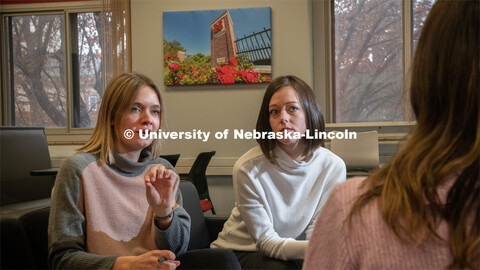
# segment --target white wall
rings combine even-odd
[[[210,137],[217,131],[239,129],[252,130],[255,126],[262,98],[268,84],[250,85],[226,85],[165,87],[163,83],[163,20],[162,13],[166,11],[178,11],[262,7],[271,6],[272,18],[272,77],[289,74],[297,75],[311,85],[313,81],[312,44],[311,0],[272,0],[268,1],[232,0],[131,0],[132,52],[133,71],[142,73],[152,78],[161,89],[165,104],[167,124],[170,131],[190,131],[194,129],[213,132]],[[206,174],[230,175],[234,162],[245,152],[257,143],[253,140],[234,140],[230,133],[227,140],[218,140],[210,138],[207,142],[192,140],[169,140],[164,142],[164,153],[181,153],[181,158],[177,166],[180,173],[188,171],[194,159],[199,152],[213,150],[217,151]]]

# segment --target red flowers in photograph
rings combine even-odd
[[[236,59],[232,58],[228,60],[230,61],[229,62],[231,66],[235,66],[239,63],[238,62]]]
[[[220,81],[221,83],[226,84],[231,84],[235,83],[236,79],[235,75],[234,75],[236,71],[233,67],[228,65],[224,65],[224,66],[216,68],[217,73],[217,77]]]
[[[253,70],[253,68],[246,70],[242,70],[240,66],[238,66],[238,61],[232,57],[229,61],[229,65],[225,65],[216,68],[217,73],[217,77],[221,83],[225,84],[229,84],[238,82],[251,83],[255,83],[259,82],[261,75]]]
[[[180,65],[174,62],[168,64],[168,68],[172,71],[174,71],[174,72],[179,70],[180,69]]]
[[[188,57],[185,59],[181,59],[176,55],[169,54],[164,57],[164,80],[166,85],[183,85],[202,84],[219,83],[224,84],[247,83],[252,83],[269,82],[271,77],[260,74],[253,69],[254,65],[250,62],[246,56],[238,56],[235,58],[231,58],[225,63],[218,67],[214,68],[210,68],[210,60],[204,56],[205,60],[198,56],[196,57]]]
[[[251,70],[245,71],[239,71],[238,73],[241,77],[244,82],[253,83],[257,83],[258,81],[257,76],[258,78],[258,73],[254,72],[252,68]]]

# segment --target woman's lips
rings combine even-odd
[[[136,130],[133,132],[139,134],[140,132],[140,130],[142,130],[143,133],[148,133],[146,132],[150,133],[154,132],[153,131],[149,129],[148,129],[140,129]]]

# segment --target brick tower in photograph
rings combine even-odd
[[[211,38],[211,67],[215,68],[222,65],[222,63],[228,63],[229,58],[234,58],[237,54],[237,48],[236,46],[232,20],[227,9],[221,15],[210,24]]]

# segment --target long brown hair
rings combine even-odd
[[[102,99],[97,122],[91,137],[81,148],[77,149],[78,152],[86,152],[94,154],[99,154],[101,161],[108,163],[113,163],[113,152],[116,136],[121,136],[120,131],[114,127],[117,122],[132,103],[138,92],[142,86],[149,86],[157,93],[160,104],[160,126],[165,125],[163,100],[159,89],[153,81],[144,75],[136,73],[124,73],[112,79],[109,83]],[[148,148],[151,150],[154,157],[159,154],[160,140],[154,140]]]
[[[479,177],[480,148],[479,89],[479,1],[459,1],[439,0],[432,8],[423,28],[414,57],[410,87],[411,104],[417,120],[417,124],[403,148],[393,157],[392,161],[371,175],[364,183],[365,192],[356,201],[349,215],[349,219],[372,199],[377,199],[379,208],[385,222],[397,237],[404,241],[420,244],[429,237],[439,237],[435,230],[440,220],[447,220],[449,232],[447,242],[454,258],[449,267],[454,268],[473,268],[478,259],[480,250],[479,223],[480,202]],[[446,177],[455,174],[459,176],[449,191],[446,203],[442,203],[437,193],[437,188]]]
[[[265,92],[256,125],[256,130],[260,132],[271,132],[272,130],[269,120],[269,103],[274,94],[283,87],[290,86],[296,91],[301,105],[305,113],[306,123],[306,128],[312,131],[325,132],[325,124],[322,110],[311,87],[304,80],[292,75],[278,77],[271,81]],[[264,138],[259,138],[257,141],[264,155],[272,162],[274,158],[273,151],[277,144],[276,140]],[[325,139],[312,139],[306,140],[301,138],[306,141],[306,146],[303,155],[308,156],[316,149],[322,145]]]

